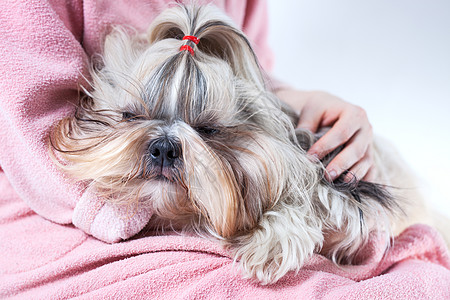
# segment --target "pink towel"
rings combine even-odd
[[[323,256],[315,255],[296,275],[293,271],[273,286],[262,286],[241,278],[229,255],[215,242],[195,237],[176,235],[158,236],[144,230],[137,238],[122,243],[106,244],[89,236],[70,225],[60,225],[47,221],[33,212],[18,196],[10,186],[4,174],[0,174],[0,254],[0,298],[9,297],[24,299],[64,299],[74,297],[90,299],[108,298],[125,299],[206,299],[243,299],[317,299],[450,299],[450,258],[443,240],[435,230],[423,225],[412,226],[400,235],[391,249],[382,257],[383,252],[374,240],[365,250],[358,266],[337,266]]]
[[[2,171],[0,177],[0,297],[35,298],[55,299],[82,296],[86,298],[112,297],[117,298],[153,298],[157,297],[192,298],[266,298],[270,297],[289,298],[339,297],[344,298],[418,298],[427,297],[442,299],[450,297],[449,258],[441,239],[431,228],[417,225],[402,234],[383,261],[375,243],[367,249],[367,256],[361,258],[362,265],[350,267],[338,267],[317,254],[298,274],[289,274],[274,286],[263,287],[241,278],[228,255],[217,243],[194,237],[186,237],[175,235],[155,236],[145,232],[132,240],[110,245],[97,240],[71,225],[74,208],[83,196],[83,186],[75,183],[57,170],[48,156],[48,134],[56,121],[73,112],[78,96],[78,84],[86,73],[89,57],[100,49],[102,34],[110,24],[128,24],[142,31],[167,4],[166,0],[117,0],[113,1],[91,0],[56,1],[26,0],[19,1],[3,0],[0,4],[0,161]],[[216,0],[216,4],[228,12],[238,25],[242,27],[253,43],[262,65],[268,70],[272,57],[266,47],[267,29],[265,15],[265,2],[256,0]]]

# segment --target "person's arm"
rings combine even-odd
[[[74,206],[81,193],[81,189],[57,170],[49,155],[48,135],[54,123],[73,111],[78,98],[78,84],[86,67],[86,57],[80,44],[83,30],[83,7],[81,1],[65,1],[58,4],[51,1],[6,1],[0,1],[0,71],[0,164],[8,179],[20,197],[36,212],[48,219],[60,223],[70,223]]]

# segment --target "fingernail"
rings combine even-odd
[[[337,172],[334,170],[330,170],[332,171],[328,172],[328,179],[329,181],[333,181],[335,180],[337,176]]]

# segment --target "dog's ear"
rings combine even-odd
[[[201,37],[198,47],[201,51],[211,56],[217,57],[227,62],[230,66],[235,76],[256,83],[262,87],[263,87],[263,80],[256,56],[251,47],[250,43],[242,32],[226,22],[218,20],[210,20],[202,25],[198,30]]]
[[[194,46],[196,53],[196,57],[200,60],[215,57],[224,60],[231,68],[235,76],[255,83],[261,88],[263,88],[263,77],[255,54],[249,42],[242,31],[241,31],[234,25],[232,20],[221,11],[213,5],[199,6],[192,5],[188,6],[181,5],[165,11],[153,22],[148,31],[148,38],[150,43],[170,38],[182,40],[184,36],[194,36],[199,39],[199,43]],[[198,56],[196,51],[200,52]]]

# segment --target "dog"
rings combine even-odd
[[[294,127],[299,117],[270,91],[249,41],[226,15],[213,6],[178,6],[166,10],[154,20],[144,35],[117,26],[106,36],[100,64],[92,68],[90,82],[74,116],[63,119],[53,131],[51,142],[60,167],[77,180],[88,181],[97,194],[113,204],[134,203],[151,206],[157,221],[166,228],[189,231],[219,240],[231,251],[246,277],[255,279],[262,284],[274,284],[289,271],[298,270],[313,253],[320,253],[339,263],[352,263],[371,235],[376,233],[389,245],[391,236],[409,224],[403,216],[408,210],[401,199],[419,198],[410,189],[403,195],[404,191],[387,186],[400,186],[396,180],[401,177],[409,187],[413,179],[397,158],[375,144],[376,158],[379,162],[380,178],[376,183],[355,180],[348,182],[341,177],[332,183],[325,180],[325,165],[338,153],[340,148],[321,161],[308,157],[307,151],[320,136]]]

